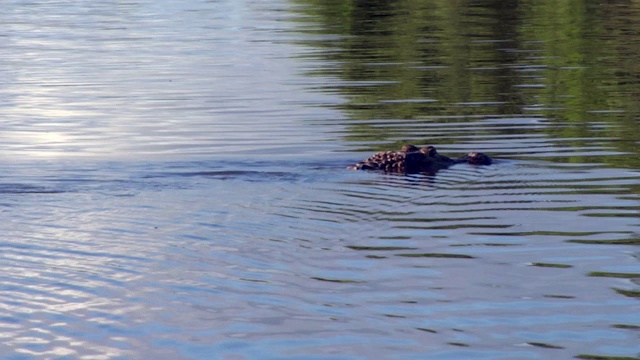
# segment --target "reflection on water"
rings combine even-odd
[[[119,4],[84,4],[79,7],[54,3],[32,6],[18,2],[3,17],[3,38],[8,39],[8,45],[1,50],[2,60],[0,72],[5,80],[1,88],[3,124],[0,134],[5,140],[1,146],[5,156],[63,157],[76,155],[109,157],[118,156],[180,156],[209,155],[213,152],[271,152],[282,153],[304,147],[312,150],[317,137],[299,133],[294,138],[288,134],[300,119],[296,105],[323,101],[321,96],[304,94],[292,73],[291,47],[281,45],[287,38],[277,34],[288,29],[287,14],[278,10],[283,6],[248,2],[240,6],[231,2],[221,9],[219,4],[192,1],[162,6],[152,2],[131,2]],[[324,116],[321,111],[307,117]],[[263,18],[259,15],[266,12],[271,15]]]
[[[542,135],[546,143],[535,146],[534,151],[555,151],[554,160],[562,162],[602,162],[617,166],[638,167],[637,157],[629,157],[638,152],[637,119],[640,110],[637,99],[638,69],[634,59],[638,57],[637,37],[633,31],[624,31],[640,16],[640,9],[635,5],[603,4],[559,5],[555,2],[515,4],[486,0],[461,4],[442,1],[414,1],[373,5],[356,1],[347,6],[341,1],[299,1],[314,3],[302,10],[308,16],[299,19],[312,37],[303,41],[322,49],[310,57],[322,59],[324,63],[308,74],[341,79],[322,84],[318,91],[338,93],[349,100],[339,106],[353,120],[347,124],[348,138],[364,150],[394,148],[404,141],[462,146],[474,145],[486,151],[501,152],[504,147],[523,149],[518,142]],[[587,146],[596,151],[578,151]],[[495,126],[495,121],[501,121],[503,126]]]
[[[533,3],[415,1],[370,3],[299,0],[290,2],[224,1],[69,3],[12,1],[2,15],[4,47],[0,51],[0,145],[4,157],[0,167],[0,314],[1,352],[8,358],[301,359],[419,359],[638,358],[640,259],[638,233],[640,167],[637,157],[638,85],[635,68],[637,34],[631,30],[638,14],[634,5]],[[497,157],[492,166],[455,165],[434,175],[349,171],[344,168],[380,149],[393,149],[406,142],[437,145],[440,152],[455,157],[476,149]]]

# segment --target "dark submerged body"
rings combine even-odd
[[[438,154],[434,146],[419,148],[413,145],[406,145],[399,151],[389,151],[377,153],[367,159],[347,168],[358,170],[381,170],[386,172],[407,173],[418,173],[423,172],[434,173],[439,170],[447,168],[452,165],[460,163],[467,163],[475,165],[489,165],[493,162],[490,157],[482,153],[476,152],[472,152],[458,159],[454,159]]]

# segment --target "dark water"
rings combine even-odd
[[[5,359],[54,358],[127,359],[631,359],[640,357],[640,185],[640,64],[640,36],[637,31],[640,9],[634,2],[505,2],[193,1],[28,2],[15,0],[3,5],[0,35],[0,213],[0,355]],[[440,152],[455,156],[478,149],[497,158],[491,167],[458,165],[431,175],[402,175],[349,171],[344,168],[378,150],[395,149],[406,143],[437,145]]]

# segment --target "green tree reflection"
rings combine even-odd
[[[640,86],[640,32],[636,29],[640,20],[640,2],[532,1],[507,2],[496,0],[468,1],[418,0],[391,1],[333,0],[292,0],[301,15],[297,20],[304,23],[304,45],[320,49],[312,55],[320,57],[324,65],[309,73],[340,79],[320,90],[340,93],[348,101],[340,106],[350,119],[347,139],[371,144],[371,149],[395,146],[404,139],[414,138],[413,129],[406,124],[467,124],[491,117],[543,119],[546,125],[532,130],[568,146],[588,148],[595,143],[608,154],[594,157],[577,151],[557,161],[607,162],[613,165],[637,168],[640,163],[637,156],[639,144]],[[523,131],[517,127],[487,127],[474,129],[486,138]],[[429,141],[453,143],[461,141],[459,137],[441,132]],[[370,119],[395,120],[399,126],[374,127]]]

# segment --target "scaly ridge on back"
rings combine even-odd
[[[379,170],[387,172],[405,173],[426,172],[435,172],[455,164],[464,162],[475,165],[488,165],[492,162],[490,157],[480,152],[472,152],[463,157],[455,160],[439,154],[433,146],[419,148],[411,144],[403,145],[401,151],[389,151],[379,152],[364,160],[347,168],[357,170]]]

